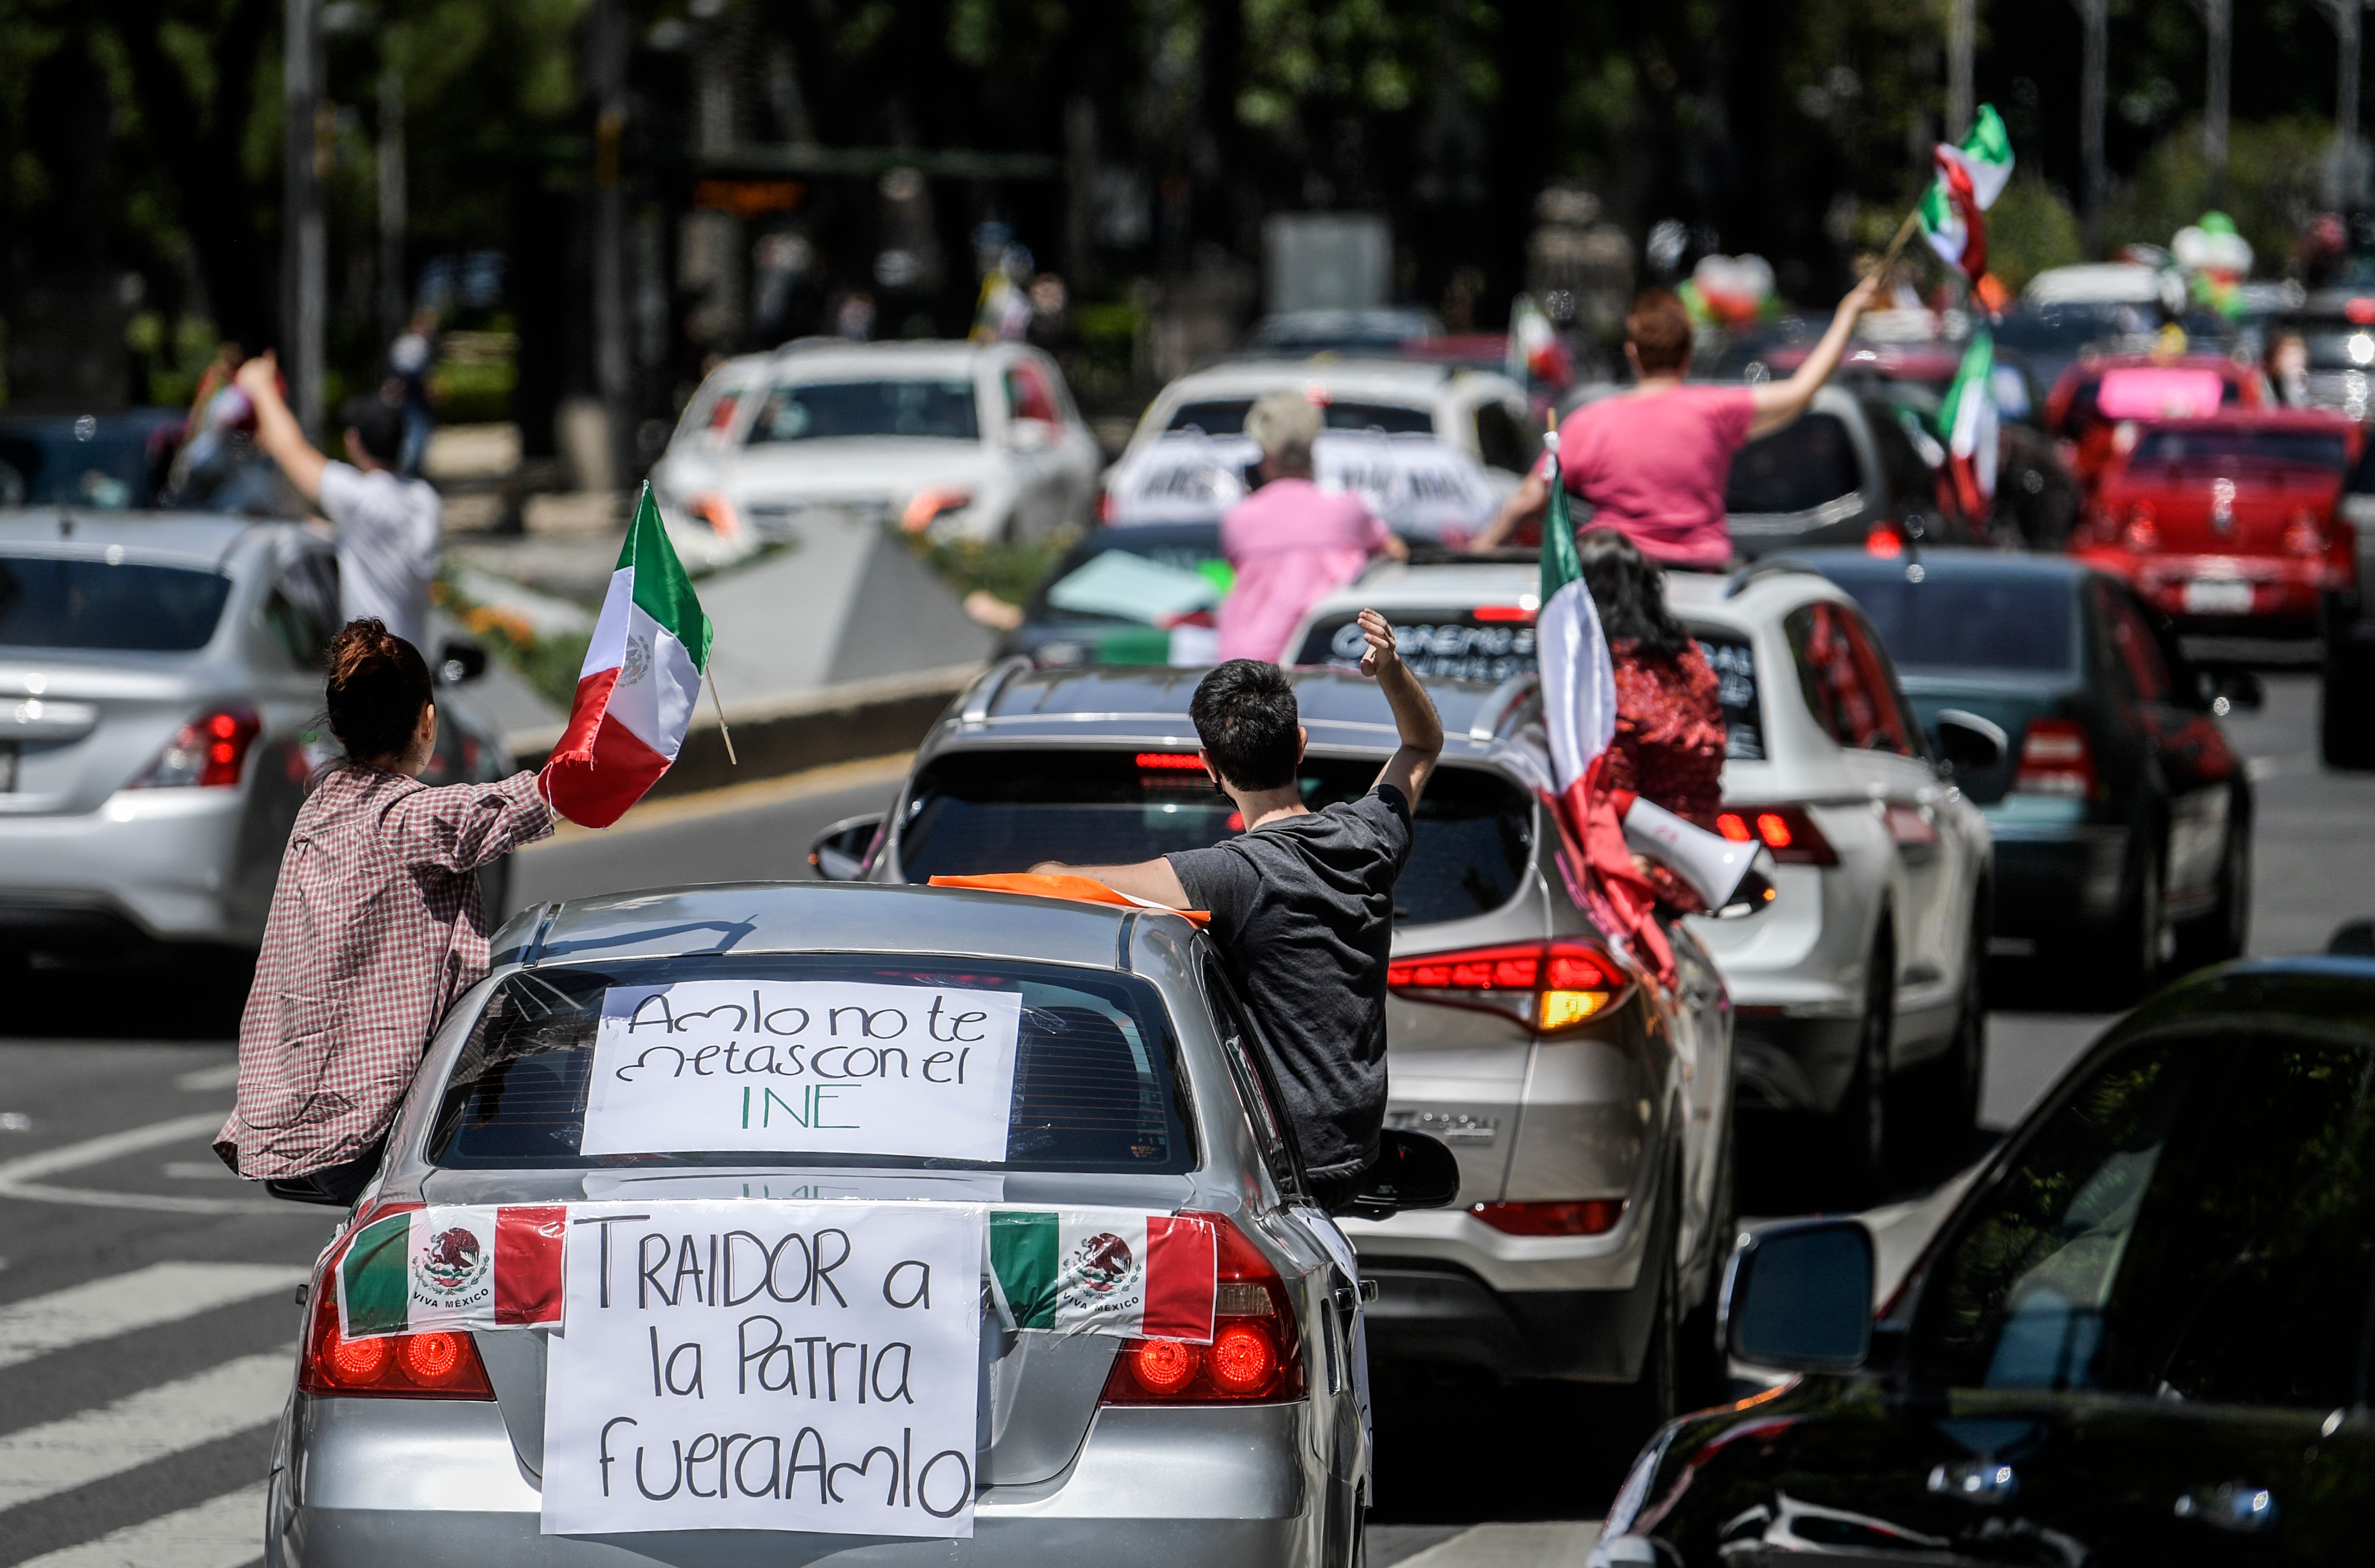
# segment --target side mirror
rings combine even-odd
[[[448,640],[442,647],[436,674],[443,684],[453,686],[478,678],[485,673],[488,664],[488,656],[484,649],[475,644]]]
[[[1959,709],[1946,709],[1937,714],[1936,728],[1940,753],[1959,778],[1999,766],[2009,753],[2009,738],[2003,728],[1980,716]]]
[[[1731,1357],[1766,1368],[1801,1372],[1846,1372],[1861,1365],[1870,1352],[1875,1257],[1871,1234],[1860,1220],[1816,1220],[1764,1226],[1741,1237],[1728,1268],[1721,1303],[1723,1341]]]
[[[1448,1207],[1456,1198],[1461,1180],[1457,1159],[1444,1143],[1429,1135],[1399,1128],[1382,1129],[1378,1160],[1364,1173],[1362,1189],[1335,1211],[1370,1220],[1383,1220],[1401,1210]]]
[[[2325,950],[2328,956],[2375,957],[2375,921],[2355,920],[2340,925],[2333,932]]]
[[[1743,878],[1731,902],[1712,912],[1716,918],[1728,920],[1742,918],[1762,913],[1778,897],[1778,890],[1761,869],[1752,869]]]
[[[871,813],[841,819],[826,828],[812,843],[808,856],[809,864],[823,880],[855,881],[864,873],[866,855],[885,820],[882,813]]]
[[[2258,674],[2246,670],[2203,671],[2201,680],[2204,698],[2215,713],[2223,717],[2232,712],[2258,712],[2264,703],[2264,687]]]

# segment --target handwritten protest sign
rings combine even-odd
[[[735,1201],[571,1205],[564,1329],[549,1344],[541,1527],[547,1535],[697,1529],[759,1529],[942,1538],[973,1535],[985,1213],[967,1205]]]
[[[610,988],[598,1022],[581,1149],[585,1154],[762,1150],[923,1156],[997,1161],[1005,1159],[1022,999],[1013,992],[833,982],[719,981]]]

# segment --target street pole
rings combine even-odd
[[[290,409],[309,436],[318,439],[322,433],[326,302],[325,238],[321,196],[324,129],[322,123],[323,55],[319,0],[286,0],[284,17],[283,365],[289,379]]]
[[[627,109],[626,80],[628,19],[623,0],[597,0],[589,20],[589,52],[596,108],[593,280],[595,324],[594,364],[597,395],[604,410],[613,488],[623,488],[634,467],[626,289],[624,198],[621,164]]]
[[[379,84],[378,208],[379,229],[379,295],[383,338],[391,342],[404,329],[408,307],[406,282],[407,180],[403,77],[399,67],[390,64],[383,68]]]
[[[2084,231],[2086,255],[2099,259],[2102,247],[2102,209],[2106,182],[2104,133],[2106,93],[2108,0],[2072,0],[2081,17],[2084,32],[2082,65],[2081,127],[2084,193]]]
[[[2207,58],[2207,76],[2203,136],[2203,151],[2207,172],[2208,205],[2215,209],[2225,206],[2229,159],[2229,127],[2232,0],[2192,0],[2204,23]]]
[[[1975,113],[1976,0],[1950,0],[1947,47],[1948,62],[1947,140],[1958,146],[1968,134]]]
[[[2356,206],[2364,196],[2358,135],[2362,0],[2319,0],[2336,31],[2336,124],[2337,204],[2346,209]]]

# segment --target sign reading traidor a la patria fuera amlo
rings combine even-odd
[[[549,1341],[540,1527],[547,1535],[707,1529],[761,1529],[939,1538],[973,1535],[984,1210],[964,1205],[733,1201],[570,1205],[563,1329]]]
[[[598,1021],[581,1146],[587,1155],[724,1151],[772,1151],[921,1156],[996,1161],[1005,1160],[1021,1008],[1020,994],[950,987],[832,982],[705,981],[609,989]]]

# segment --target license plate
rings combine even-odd
[[[2183,590],[2183,607],[2187,613],[2205,615],[2248,615],[2253,607],[2253,585],[2241,580],[2189,580]]]

